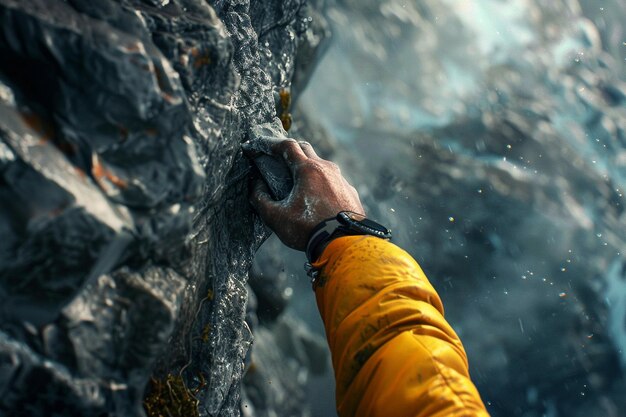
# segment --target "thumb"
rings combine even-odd
[[[250,198],[250,201],[252,205],[259,214],[265,223],[267,223],[271,228],[271,219],[276,218],[277,213],[280,209],[280,204],[274,200],[270,195],[268,185],[261,179],[256,179],[252,185],[252,190]]]

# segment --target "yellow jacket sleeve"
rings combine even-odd
[[[479,394],[470,379],[466,354],[458,337],[445,319],[441,300],[417,263],[407,252],[384,240],[366,236],[349,236],[333,240],[314,265],[320,272],[316,293],[317,302],[325,327],[335,373],[337,409],[340,417],[413,417],[488,416]]]

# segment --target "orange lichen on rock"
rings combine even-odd
[[[204,343],[208,342],[209,340],[211,329],[212,329],[210,324],[206,324],[203,328],[202,334],[201,338]]]
[[[51,124],[47,122],[38,115],[31,112],[21,112],[21,117],[25,124],[32,130],[38,134],[39,140],[39,145],[43,145],[52,141],[53,145],[63,153],[69,156],[74,156],[77,152],[77,147],[75,144],[54,136],[54,130]]]
[[[52,139],[53,134],[53,130],[51,126],[43,121],[37,114],[28,112],[21,112],[21,117],[25,124],[31,129],[40,135],[40,139],[41,143],[46,143]]]
[[[144,400],[144,408],[148,417],[199,417],[198,401],[191,391],[186,386],[182,376],[169,374],[163,381],[152,377],[148,394]]]
[[[207,55],[203,55],[199,57],[197,57],[194,61],[194,68],[197,69],[205,65],[209,65],[211,62],[211,60],[209,56]]]
[[[279,92],[281,109],[280,119],[284,129],[287,131],[289,130],[292,124],[292,117],[290,112],[289,112],[291,104],[291,93],[286,89],[284,88]]]
[[[193,58],[193,66],[196,70],[197,69],[205,65],[208,65],[212,63],[210,56],[206,53],[201,53],[199,49],[195,47],[190,49],[190,53]]]
[[[114,174],[109,170],[101,164],[99,157],[95,153],[92,158],[92,174],[94,178],[103,188],[105,187],[101,179],[107,179],[111,183],[117,187],[123,189],[127,188],[128,186],[127,182]]]

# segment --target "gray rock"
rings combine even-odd
[[[144,415],[142,404],[145,393],[149,414],[179,408],[187,415],[238,416],[240,406],[239,387],[252,334],[245,322],[247,273],[255,250],[268,233],[249,208],[247,200],[249,164],[238,149],[255,125],[276,121],[278,91],[290,88],[298,67],[298,89],[304,88],[321,37],[311,40],[310,14],[303,1],[275,2],[170,0],[26,1],[0,0],[0,210],[0,299],[1,413],[12,415]],[[298,57],[299,44],[308,51],[309,63]]]
[[[306,417],[311,415],[310,405],[313,399],[307,397],[307,386],[311,375],[318,375],[326,371],[329,360],[326,342],[323,337],[311,332],[305,322],[287,313],[270,322],[266,321],[254,329],[254,342],[251,348],[250,359],[242,383],[242,408],[244,416],[297,416]]]

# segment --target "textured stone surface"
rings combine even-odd
[[[97,0],[89,1],[0,0],[0,218],[0,299],[2,303],[0,333],[0,413],[14,415],[144,415],[142,403],[149,381],[184,380],[183,392],[199,415],[237,416],[240,406],[239,386],[252,336],[245,320],[247,271],[254,251],[267,234],[247,204],[247,179],[251,167],[238,150],[252,126],[278,120],[280,91],[289,92],[298,67],[297,85],[303,89],[319,45],[320,24],[310,21],[313,11],[302,1]]]

